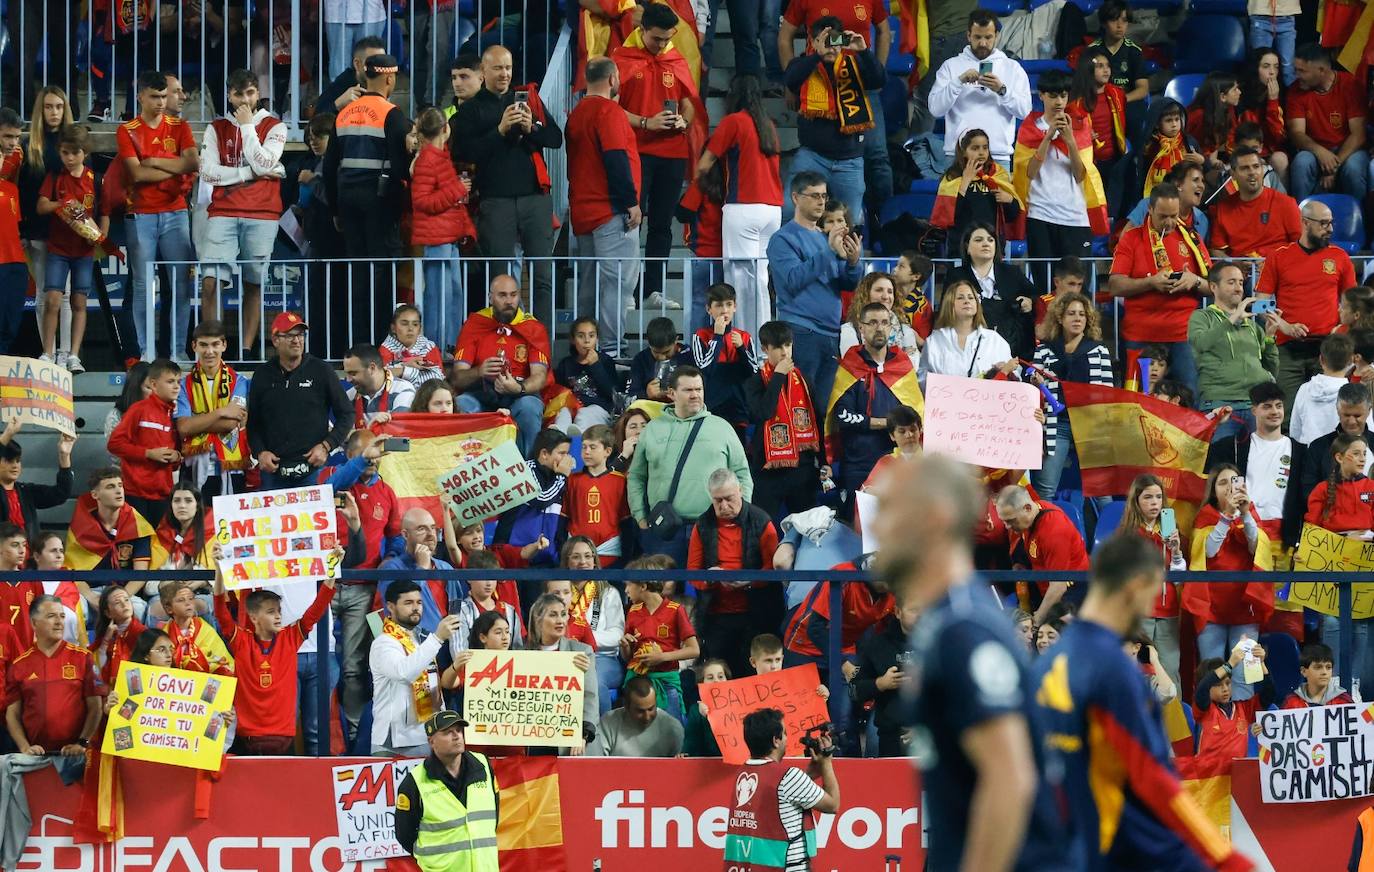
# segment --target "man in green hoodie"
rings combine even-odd
[[[1214,303],[1191,314],[1188,323],[1188,339],[1197,362],[1200,410],[1209,411],[1225,406],[1232,407],[1231,417],[1216,429],[1213,439],[1222,439],[1254,431],[1255,423],[1250,409],[1249,390],[1255,384],[1274,380],[1279,361],[1274,336],[1283,322],[1278,311],[1265,313],[1256,320],[1249,310],[1255,298],[1245,299],[1245,271],[1234,262],[1221,262],[1213,266],[1208,281]]]
[[[678,366],[668,378],[674,393],[674,403],[642,431],[626,480],[631,511],[641,530],[640,539],[644,554],[663,554],[672,557],[679,567],[685,567],[692,522],[712,505],[706,482],[715,469],[728,468],[738,477],[744,500],[751,499],[753,485],[746,454],[733,427],[726,420],[707,412],[702,372],[692,365]],[[670,503],[681,523],[664,525],[651,523],[662,518],[665,503]],[[680,462],[690,439],[686,460]]]

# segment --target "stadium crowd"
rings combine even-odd
[[[830,586],[786,582],[789,569],[868,569],[855,506],[922,450],[923,388],[930,374],[1032,382],[1043,390],[1044,457],[1037,470],[975,468],[985,508],[971,531],[979,568],[1082,572],[1108,521],[1151,542],[1169,570],[1287,569],[1305,523],[1358,539],[1373,538],[1374,300],[1333,227],[1369,199],[1367,63],[1347,72],[1320,43],[1296,45],[1286,3],[1250,12],[1252,55],[1242,68],[1210,72],[1189,105],[1150,93],[1143,49],[1127,37],[1133,10],[1119,0],[1095,8],[1101,35],[1065,50],[1075,68],[1029,74],[999,47],[999,17],[961,2],[932,10],[929,70],[913,94],[912,132],[942,123],[945,158],[927,232],[873,263],[877,213],[893,187],[880,92],[893,39],[887,7],[864,1],[837,13],[792,0],[779,24],[730,5],[738,67],[718,119],[705,105],[712,7],[583,3],[576,107],[564,119],[547,112],[537,82],[515,84],[513,52],[494,37],[451,61],[452,92],[410,117],[391,101],[403,69],[366,23],[328,24],[331,72],[307,129],[308,152],[288,152],[286,124],[262,105],[258,73],[224,71],[225,112],[195,139],[175,75],[142,71],[109,169],[97,174],[93,139],[58,86],[37,88],[29,133],[13,109],[0,109],[0,355],[16,349],[29,285],[37,291],[41,359],[81,373],[87,307],[106,256],[128,257],[125,390],[106,419],[107,466],[72,469],[73,437],[60,438],[55,482],[25,476],[21,427],[0,434],[0,569],[71,570],[71,581],[0,584],[8,750],[81,758],[100,730],[110,684],[123,660],[240,676],[232,748],[243,755],[317,751],[321,682],[340,710],[347,747],[386,757],[428,753],[426,722],[437,708],[459,711],[472,650],[570,650],[587,679],[580,753],[653,757],[718,755],[697,685],[809,663],[829,667]],[[1346,702],[1374,684],[1370,620],[1356,620],[1352,689],[1333,680],[1340,625],[1286,601],[1281,584],[1162,584],[1141,627],[1121,640],[1162,703],[1190,705],[1201,734],[1245,737],[1257,706]],[[318,484],[334,486],[344,568],[411,571],[414,579],[275,586],[241,597],[203,581],[140,582],[141,571],[215,568],[213,496]],[[508,414],[539,496],[481,525],[402,506],[380,463],[397,447],[377,433],[397,415]],[[1203,502],[1188,520],[1168,478],[1142,473],[1125,493],[1081,499],[1071,384],[1132,388],[1214,419]],[[880,576],[842,588],[843,688],[823,685],[846,755],[906,755],[913,739],[901,700],[920,609]],[[567,150],[570,231],[597,314],[571,321],[564,355],[531,310],[555,300],[557,225],[546,154]],[[1088,586],[1058,582],[998,588],[1026,658],[1051,650],[1084,602]],[[294,216],[320,269],[306,272],[307,310],[266,311],[261,294],[284,210]],[[674,309],[664,267],[677,224],[687,229],[694,254],[724,267],[689,275],[687,330],[660,316],[630,337],[624,309]],[[1303,682],[1284,698],[1231,672],[1244,658],[1266,659],[1260,635],[1300,651]],[[642,571],[634,582],[500,580],[503,569]],[[765,101],[784,94],[797,111],[800,148],[787,161]],[[1004,256],[1017,243],[1052,264],[1043,287]],[[420,253],[424,281],[405,288],[381,262]],[[710,570],[775,570],[779,583],[712,580]],[[37,514],[76,498],[66,530],[44,530]],[[425,578],[450,568],[489,569],[491,581]],[[1113,254],[1105,273],[1084,264],[1104,238]],[[199,261],[197,272],[174,265],[151,287],[149,263]],[[702,573],[687,585],[654,577],[673,567]],[[92,569],[127,572],[124,582],[86,583]],[[222,297],[238,294],[241,317],[226,324]],[[163,335],[145,333],[160,298]],[[437,56],[417,79],[438,83]],[[320,657],[315,626],[334,640]],[[343,349],[340,375],[324,348]]]

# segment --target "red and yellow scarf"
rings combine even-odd
[[[183,386],[189,401],[192,415],[200,415],[222,408],[231,402],[239,381],[239,375],[228,365],[222,364],[213,379],[208,378],[198,364],[186,377]],[[247,442],[247,429],[239,429],[230,445],[226,440],[226,434],[206,432],[189,437],[183,441],[183,454],[188,457],[213,451],[222,468],[228,470],[239,470],[248,468],[250,461],[243,449]]]
[[[206,622],[198,617],[193,617],[190,630],[184,631],[173,621],[169,621],[163,628],[174,644],[173,662],[176,668],[199,672],[234,675],[234,661],[219,634]]]
[[[804,82],[800,92],[800,112],[804,117],[836,120],[841,133],[848,135],[863,132],[875,128],[874,114],[867,97],[855,53],[843,50],[833,64],[819,63],[808,79]]]
[[[1110,222],[1104,185],[1101,176],[1092,160],[1093,136],[1090,121],[1071,114],[1071,127],[1075,143],[1082,158],[1085,173],[1081,183],[1091,230],[1096,235],[1107,235],[1110,231]],[[1043,112],[1033,112],[1019,127],[1013,160],[1013,181],[1018,199],[1023,203],[1030,205],[1030,184],[1029,169],[1030,161],[1049,132],[1038,125]],[[1051,147],[1068,156],[1068,145],[1061,139],[1055,139]]]
[[[766,422],[764,435],[765,469],[793,468],[798,465],[801,453],[805,451],[819,451],[820,441],[813,404],[807,386],[798,369],[794,366],[784,377],[787,381],[780,391],[775,415]],[[773,364],[765,362],[760,372],[760,376],[766,389],[775,374]]]
[[[417,720],[423,724],[435,711],[435,696],[430,687],[430,670],[426,669],[411,683],[412,697]],[[415,640],[409,631],[388,617],[384,617],[382,627],[383,634],[398,641],[407,655],[413,654],[417,647]]]
[[[1172,137],[1165,137],[1154,133],[1153,140],[1156,152],[1146,172],[1143,188],[1143,196],[1148,197],[1154,186],[1162,181],[1171,169],[1184,159],[1187,149],[1184,136],[1182,132]]]
[[[932,226],[946,229],[954,226],[960,187],[962,183],[962,175],[956,175],[952,178],[945,176],[940,182],[930,220]],[[989,158],[970,183],[970,190],[976,183],[982,183],[989,192],[1003,191],[1015,198],[1024,211],[1025,202],[1019,195],[1010,176],[1002,166]],[[1001,223],[1001,210],[998,209],[999,223]]]
[[[1193,268],[1189,270],[1197,275],[1205,277],[1210,270],[1211,262],[1210,257],[1199,244],[1191,228],[1180,220],[1176,228],[1188,251]],[[1153,227],[1147,224],[1149,239],[1155,264],[1160,270],[1173,270],[1163,239]]]
[[[1124,91],[1116,85],[1108,83],[1098,95],[1098,100],[1104,100],[1109,108],[1113,139],[1118,156],[1126,154],[1128,147],[1126,132],[1126,102]],[[1088,119],[1090,126],[1092,113],[1088,111],[1081,98],[1069,103],[1069,111],[1080,114]],[[1107,144],[1098,138],[1094,130],[1094,156]]]

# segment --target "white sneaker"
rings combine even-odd
[[[49,363],[56,363],[54,356],[46,353],[42,353],[38,359],[40,362]]]
[[[645,298],[643,308],[646,310],[652,309],[681,310],[683,307],[679,302],[665,297],[661,292],[654,292]]]
[[[66,367],[69,353],[65,351],[60,350],[55,353],[55,363],[60,367]]]
[[[65,364],[70,373],[75,374],[80,374],[86,371],[78,355],[69,354],[66,359]]]

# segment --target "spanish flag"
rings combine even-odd
[[[664,98],[672,95],[661,92],[664,86],[671,86],[676,79],[686,85],[687,101],[693,105],[694,115],[687,129],[688,153],[685,175],[687,182],[694,181],[697,162],[705,146],[709,132],[709,114],[700,96],[701,60],[694,17],[685,16],[680,4],[672,6],[682,20],[669,48],[656,56],[644,48],[642,29],[636,28],[611,56],[618,66],[622,81],[642,77],[643,85],[651,94],[658,90]],[[662,100],[650,100],[650,106],[662,106]]]
[[[962,180],[959,175],[951,178],[946,175],[941,179],[930,218],[931,225],[940,228],[949,228],[954,226],[958,199]],[[995,162],[989,159],[978,173],[974,181],[983,183],[990,192],[1002,191],[1013,196],[1024,212],[1025,202],[1018,194],[1007,171]],[[998,215],[1000,225],[1002,212],[999,206]]]
[[[1229,837],[1231,799],[1231,759],[1221,754],[1206,754],[1199,756],[1180,757],[1175,760],[1182,786],[1188,795],[1194,800],[1208,820],[1215,825],[1223,835]],[[1268,754],[1267,749],[1261,748],[1261,754]]]
[[[580,10],[580,27],[575,30],[577,55],[573,91],[586,90],[585,69],[587,61],[598,56],[607,56],[622,43],[633,20],[624,16],[636,8],[636,0],[596,0],[595,4],[597,8],[595,12],[583,6]]]
[[[515,438],[516,428],[511,418],[504,412],[471,414],[394,413],[389,422],[372,427],[379,435],[411,438],[411,450],[407,453],[384,455],[379,462],[379,473],[396,493],[402,512],[415,507],[427,508],[441,524],[439,479],[461,463]]]
[[[1112,128],[1112,133],[1117,155],[1125,155],[1129,148],[1126,132],[1126,101],[1124,91],[1116,85],[1108,83],[1100,96],[1108,106]],[[1082,97],[1069,103],[1069,111],[1088,117],[1092,114],[1084,106]],[[1107,144],[1097,139],[1094,132],[1094,157]]]
[[[901,403],[915,409],[924,419],[924,402],[914,366],[909,356],[899,348],[890,348],[882,369],[875,368],[861,354],[862,344],[850,348],[840,360],[826,414],[826,447],[830,462],[837,460],[838,434],[833,412],[838,401],[853,385],[865,382],[870,404],[875,380],[882,381]]]
[[[84,571],[94,569],[103,564],[105,568],[118,568],[117,564],[125,562],[137,541],[146,538],[150,540],[151,555],[150,568],[159,569],[166,563],[167,554],[150,523],[132,507],[126,504],[120,510],[113,539],[108,535],[97,515],[97,503],[90,493],[83,493],[78,497],[69,528],[66,543],[66,562],[72,569]]]
[[[1321,0],[1318,15],[1318,28],[1323,46],[1340,50],[1337,59],[1343,68],[1353,74],[1359,82],[1364,80],[1361,70],[1364,64],[1374,63],[1374,43],[1371,39],[1371,33],[1374,29],[1374,2],[1360,2],[1356,0]]]
[[[567,866],[562,827],[560,788],[556,757],[516,757],[491,758],[493,773],[499,786],[500,812],[497,834],[500,872],[565,872]]]
[[[565,408],[572,414],[581,406],[568,388],[557,384],[553,372],[551,347],[547,331],[542,323],[523,309],[519,310],[510,323],[497,320],[490,306],[470,315],[457,337],[454,357],[463,358],[467,349],[474,346],[488,335],[496,334],[503,355],[507,344],[511,345],[517,360],[527,360],[531,364],[539,363],[546,367],[547,375],[546,385],[541,394],[541,399],[545,406],[543,424],[548,427],[560,410]],[[518,341],[508,343],[507,336]]]
[[[1206,478],[1203,471],[1210,440],[1218,422],[1201,413],[1132,391],[1065,381],[1061,384],[1079,458],[1084,496],[1108,496],[1125,494],[1137,474],[1156,474],[1165,485],[1165,491],[1176,500],[1199,503],[1203,500]]]
[[[909,85],[913,86],[929,72],[931,59],[931,43],[928,12],[926,0],[897,0],[895,12],[899,14],[899,51],[914,55],[916,64],[908,78]]]
[[[1266,623],[1274,610],[1274,587],[1272,582],[1254,581],[1243,584],[1222,581],[1185,584],[1180,598],[1184,611],[1193,616],[1199,629],[1207,624]],[[1206,540],[1221,520],[1220,512],[1211,505],[1202,505],[1194,521],[1190,568],[1195,571],[1271,571],[1273,567],[1271,543],[1252,506],[1248,509],[1259,531],[1255,551],[1251,556],[1243,524],[1239,519],[1231,523],[1221,549],[1210,560],[1206,555]]]
[[[1181,699],[1176,695],[1173,699],[1163,705],[1163,724],[1167,738],[1173,750],[1176,757],[1185,757],[1194,755],[1194,737],[1184,712]]]
[[[1070,113],[1072,133],[1081,157],[1085,173],[1082,184],[1091,230],[1096,235],[1108,235],[1111,229],[1105,190],[1102,179],[1093,161],[1093,136],[1091,120],[1076,113]],[[1013,160],[1013,180],[1019,200],[1029,206],[1029,168],[1030,161],[1048,132],[1037,126],[1043,112],[1032,112],[1019,127]],[[1051,146],[1067,156],[1069,147],[1061,140],[1055,140]]]

